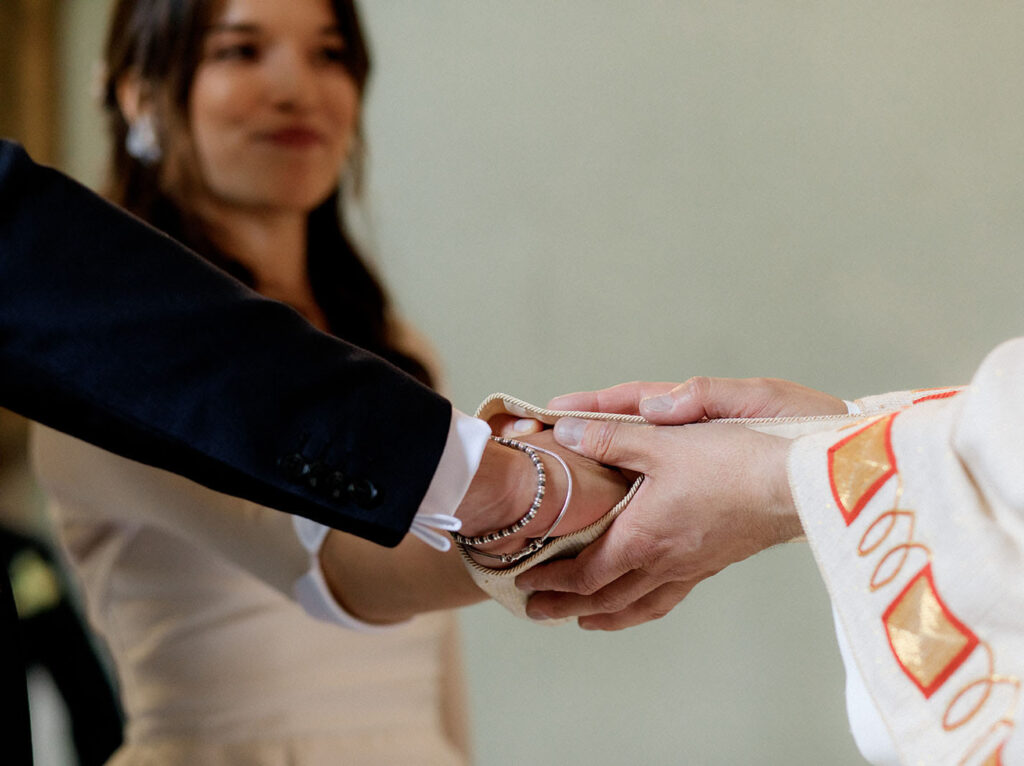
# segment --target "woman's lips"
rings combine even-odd
[[[321,144],[323,139],[320,133],[311,129],[299,127],[294,127],[273,131],[263,134],[264,139],[271,143],[279,146],[293,148],[305,148]]]

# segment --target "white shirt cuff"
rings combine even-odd
[[[410,532],[435,549],[446,551],[451,547],[450,537],[443,532],[460,530],[461,522],[454,515],[478,469],[490,432],[488,425],[453,408],[447,441],[433,478],[412,522]],[[304,517],[292,516],[293,527],[300,542],[310,555],[310,569],[293,584],[293,595],[309,616],[360,632],[372,633],[385,631],[392,627],[366,623],[349,614],[333,597],[324,579],[319,560],[319,551],[330,528]]]
[[[366,623],[350,614],[334,599],[324,579],[319,560],[319,550],[331,528],[301,516],[292,516],[293,527],[300,542],[310,555],[310,566],[306,573],[293,583],[293,595],[301,607],[312,617],[319,620],[334,623],[344,628],[365,633],[376,633],[389,630],[393,625],[382,626]]]
[[[461,528],[461,521],[454,515],[479,467],[485,447],[490,437],[490,427],[483,421],[469,416],[453,408],[447,442],[431,482],[414,519],[410,531],[428,545],[440,551],[448,551],[451,546],[450,536],[444,532],[457,531]]]

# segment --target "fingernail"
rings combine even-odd
[[[667,412],[671,410],[674,404],[675,400],[671,395],[666,394],[643,399],[640,403],[640,408],[652,412]]]
[[[513,423],[513,432],[522,434],[530,432],[534,430],[535,420],[528,418],[522,418]]]
[[[570,448],[578,448],[581,444],[586,423],[584,420],[575,418],[564,418],[557,421],[554,428],[554,434],[557,441],[564,446]]]
[[[529,618],[535,620],[545,620],[550,619],[548,614],[538,607],[533,606],[528,603],[527,605],[526,612]]]
[[[557,410],[565,409],[563,402],[567,401],[568,397],[564,396],[560,396],[554,398],[550,400],[547,406],[548,409]]]

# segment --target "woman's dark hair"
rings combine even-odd
[[[160,163],[147,165],[129,154],[125,147],[129,125],[118,103],[118,87],[126,77],[137,77],[148,106],[154,111],[159,132],[166,138],[171,129],[186,134],[189,95],[202,52],[203,36],[219,4],[217,0],[118,0],[113,10],[105,52],[104,106],[109,120],[110,163],[106,189],[107,198],[174,237],[251,287],[255,278],[244,265],[212,243],[197,215],[162,188]],[[431,376],[421,362],[397,349],[390,340],[387,293],[357,251],[344,228],[340,213],[340,192],[336,190],[310,214],[308,222],[308,274],[315,298],[334,335],[379,355],[425,383],[432,384]],[[330,0],[346,47],[346,66],[362,98],[370,70],[370,57],[353,0]],[[358,175],[361,149],[352,166]]]

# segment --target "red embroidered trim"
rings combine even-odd
[[[1003,758],[1003,753],[1006,743],[1005,741],[1000,744],[996,751],[990,756],[982,766],[987,766],[991,763],[991,766],[1003,766],[1004,763]]]
[[[917,404],[925,401],[945,399],[955,396],[961,392],[956,390],[954,391],[948,391],[941,393],[924,396],[913,400],[913,404]]]

